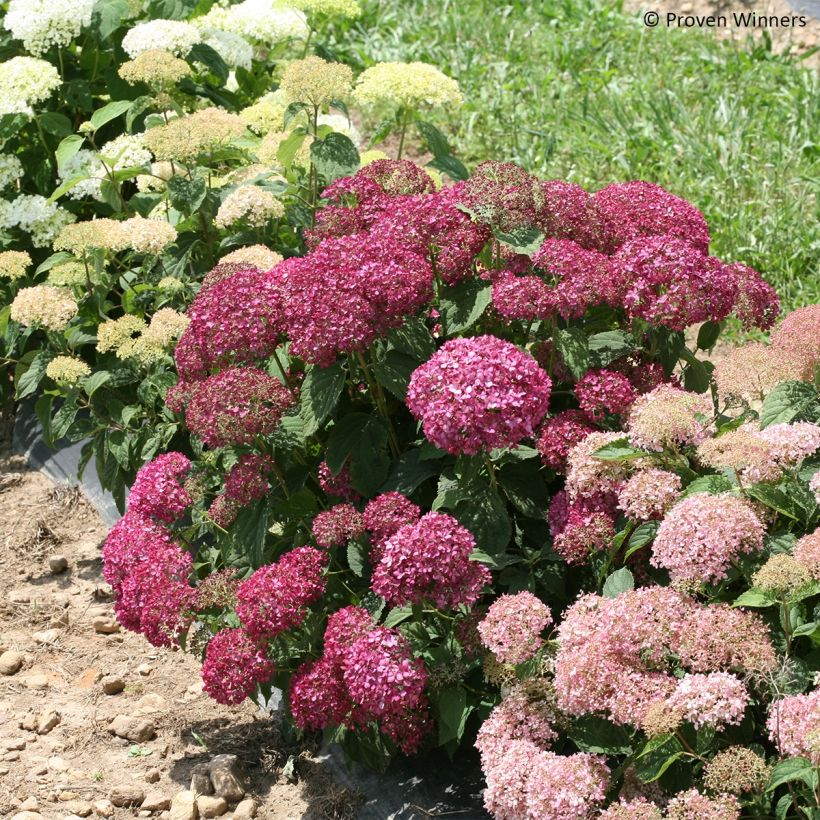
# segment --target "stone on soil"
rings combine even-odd
[[[123,691],[125,687],[125,683],[120,677],[113,675],[108,675],[103,677],[100,683],[103,691],[106,695],[116,695]]]
[[[111,803],[117,807],[136,806],[141,804],[145,798],[145,794],[143,790],[137,786],[125,785],[113,788],[109,796]]]
[[[209,764],[209,773],[214,792],[218,797],[223,797],[230,802],[235,802],[241,800],[245,793],[244,778],[240,763],[236,755],[230,754],[221,754],[214,757]]]
[[[233,820],[251,820],[256,817],[257,809],[257,805],[255,801],[249,798],[241,801],[234,810],[233,815]]]
[[[156,736],[155,726],[152,720],[141,718],[136,718],[124,715],[118,715],[111,723],[108,728],[109,733],[133,742],[143,742],[151,740]]]
[[[202,795],[196,799],[196,804],[200,817],[207,818],[215,818],[224,814],[228,810],[228,805],[225,799],[221,797]]]
[[[20,653],[10,650],[8,650],[0,654],[0,674],[7,675],[12,675],[19,671],[22,666],[24,658]]]
[[[52,574],[59,574],[67,570],[68,566],[68,561],[66,557],[62,555],[51,555],[48,560],[49,569]]]
[[[171,802],[169,820],[197,820],[197,812],[196,799],[194,793],[190,791],[184,791],[177,793]]]

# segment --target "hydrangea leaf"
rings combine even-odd
[[[763,429],[773,424],[784,423],[800,420],[807,420],[816,421],[820,416],[820,399],[816,388],[811,384],[800,381],[786,381],[776,386],[766,397],[763,404],[759,426]]]

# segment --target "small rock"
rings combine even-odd
[[[62,555],[55,555],[49,556],[48,561],[49,571],[53,574],[59,574],[66,571],[68,568],[68,561],[66,557]]]
[[[48,734],[53,729],[61,722],[61,715],[53,709],[47,709],[37,717],[36,730],[37,734],[42,735]]]
[[[20,755],[18,751],[12,751],[3,755],[3,760],[8,762],[12,762],[20,760]]]
[[[7,650],[0,655],[0,674],[7,675],[12,675],[18,672],[22,666],[24,658],[20,653],[11,650]]]
[[[38,808],[38,803],[37,799],[33,796],[29,796],[18,807],[20,811],[36,811]]]
[[[149,693],[140,698],[135,704],[134,711],[135,715],[145,715],[164,711],[167,707],[167,700],[158,694]]]
[[[152,813],[151,811],[146,810],[142,810],[138,813],[138,817],[150,817]]]
[[[146,719],[131,717],[124,715],[117,715],[108,727],[109,734],[110,733],[133,742],[143,742],[151,740],[156,736],[155,724],[150,719]]]
[[[159,781],[161,777],[161,773],[159,769],[153,768],[146,771],[144,776],[144,780],[148,783],[155,783]]]
[[[54,644],[59,639],[60,631],[57,629],[48,629],[43,631],[33,633],[32,637],[35,643],[42,645]]]
[[[110,800],[104,799],[96,801],[93,805],[94,812],[101,817],[109,818],[113,816],[114,812],[114,807]]]
[[[120,632],[120,625],[113,618],[103,617],[95,617],[92,623],[95,632],[102,634],[114,634]]]
[[[214,757],[209,764],[209,772],[215,795],[222,797],[231,802],[239,801],[244,797],[245,791],[243,772],[237,756],[232,754],[221,754]]]
[[[120,677],[113,675],[107,675],[101,679],[101,688],[106,695],[116,695],[123,691],[125,687],[125,683]]]
[[[53,756],[48,759],[48,768],[54,771],[63,772],[61,771],[66,771],[69,767],[68,763],[62,758],[58,756]]]
[[[25,685],[30,689],[39,690],[47,689],[49,685],[49,679],[45,674],[39,673],[26,677],[24,680]]]
[[[136,670],[139,675],[143,676],[147,676],[151,674],[153,668],[149,664],[145,663],[138,666]]]
[[[37,715],[33,712],[29,712],[19,721],[19,727],[27,731],[36,732],[37,724]]]
[[[78,792],[69,790],[63,790],[58,795],[58,801],[61,802],[72,802],[70,801],[78,800],[80,796]]]
[[[36,763],[30,770],[30,774],[34,777],[42,776],[48,773],[48,766],[46,761]]]
[[[181,791],[172,799],[170,809],[169,820],[197,820],[197,812],[196,799],[194,793],[190,791]]]
[[[117,807],[136,806],[141,805],[145,797],[145,792],[137,786],[127,785],[114,787],[109,795],[109,799],[113,805]]]
[[[5,746],[6,750],[11,751],[23,751],[26,747],[26,740],[22,738],[12,739],[5,741]]]
[[[151,812],[157,812],[169,809],[171,804],[171,799],[158,790],[148,792],[140,807]]]
[[[12,815],[11,820],[43,820],[42,816],[40,813],[33,811],[23,811]]]
[[[215,818],[220,816],[227,811],[228,805],[224,797],[202,795],[198,797],[196,801],[197,810],[202,818]]]
[[[10,770],[9,766],[0,765],[0,776],[4,776],[8,774],[9,774]]]
[[[192,770],[190,791],[197,795],[209,795],[213,794],[213,787],[210,777],[209,768],[207,764],[198,764]]]
[[[73,684],[74,685],[81,689],[87,690],[92,688],[100,679],[102,677],[102,673],[96,668],[91,667],[84,670],[78,677],[74,679]]]
[[[22,589],[9,591],[7,598],[10,604],[27,604],[31,602],[31,594],[28,590]]]
[[[87,817],[92,814],[93,810],[91,803],[85,802],[79,802],[74,808],[75,814],[81,817]]]
[[[248,798],[241,801],[234,810],[233,815],[233,820],[251,820],[256,817],[257,809],[257,803],[252,799]]]

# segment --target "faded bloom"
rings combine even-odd
[[[51,63],[34,57],[18,56],[0,63],[0,115],[17,114],[33,115],[33,106],[45,101],[62,83],[59,73]]]
[[[65,329],[71,320],[77,313],[78,307],[69,290],[46,285],[39,285],[20,289],[11,304],[10,318],[25,326],[39,326],[47,330],[60,331]]]
[[[278,262],[282,261],[282,256],[260,244],[239,248],[227,254],[220,259],[220,263],[240,263],[264,271],[272,269]]]
[[[46,375],[60,385],[65,386],[72,386],[82,381],[83,378],[91,374],[91,368],[83,361],[77,358],[69,356],[57,356],[49,362],[46,368]]]
[[[243,135],[246,126],[238,115],[213,107],[209,107],[185,116],[176,118],[164,125],[157,126],[146,131],[144,135],[144,144],[153,153],[157,160],[177,160],[187,163],[192,163],[202,154],[216,149]]]
[[[738,794],[759,791],[765,787],[769,779],[770,769],[764,758],[751,749],[741,746],[731,746],[720,751],[705,765],[703,780],[705,786],[710,792]]]
[[[187,62],[160,48],[154,48],[140,53],[133,59],[122,64],[118,71],[119,75],[130,84],[144,83],[149,85],[162,87],[173,85],[191,74],[191,69]]]
[[[283,73],[280,87],[286,95],[288,100],[308,103],[317,108],[321,108],[334,101],[347,99],[351,91],[353,76],[351,68],[343,63],[329,62],[312,55],[303,59],[294,61],[288,64]]]
[[[632,406],[627,421],[628,437],[633,446],[654,451],[702,443],[713,431],[712,419],[713,413],[710,399],[705,395],[687,392],[667,384],[661,384],[650,392],[638,397]]]
[[[639,797],[628,801],[623,798],[617,803],[611,805],[598,816],[598,820],[662,820],[662,811],[643,797]]]
[[[763,547],[765,527],[750,504],[743,499],[727,493],[715,495],[697,493],[681,500],[667,513],[659,528],[652,547],[651,564],[668,570],[672,581],[688,581],[713,583],[726,577],[729,566],[742,555],[760,551]]]
[[[552,616],[546,605],[531,593],[525,591],[514,595],[501,595],[489,608],[483,620],[479,623],[478,628],[482,643],[502,662],[516,664],[521,663],[533,657],[542,644],[541,633],[552,621]]]
[[[5,278],[14,280],[24,277],[28,268],[32,263],[31,257],[26,251],[0,251],[0,278]]]
[[[251,131],[262,136],[272,131],[281,131],[284,127],[284,116],[288,106],[288,102],[282,89],[278,89],[262,96],[256,102],[240,111],[239,115]],[[303,113],[290,122],[295,124],[305,121]]]
[[[161,360],[169,351],[180,337],[190,322],[188,317],[170,308],[162,308],[153,315],[147,328],[143,330],[138,338],[125,340],[117,347],[117,354],[119,358],[133,358],[145,365]]]
[[[144,22],[138,23],[128,31],[122,41],[122,48],[132,59],[146,52],[161,50],[178,57],[186,57],[193,47],[201,41],[200,31],[193,25],[187,22],[178,20],[155,19]]]
[[[366,107],[384,105],[416,109],[436,107],[459,107],[463,101],[457,82],[445,75],[433,66],[420,62],[405,63],[395,62],[382,62],[367,69],[359,76],[354,93],[354,98],[358,104]]]
[[[712,798],[701,795],[695,788],[677,795],[667,805],[666,820],[739,820],[741,812],[739,803],[733,795],[723,794]]]
[[[475,454],[483,450],[516,446],[522,439],[530,437],[546,413],[551,389],[551,380],[533,358],[509,342],[488,335],[479,337],[453,339],[445,343],[430,360],[415,370],[409,384],[406,401],[411,413],[421,421],[425,435],[436,446],[453,454]]]
[[[636,520],[643,521],[653,519],[660,519],[681,493],[682,485],[680,477],[676,473],[654,468],[650,468],[640,471],[626,481],[617,491],[619,507],[626,515]]]
[[[322,547],[329,548],[335,546],[343,546],[350,540],[358,537],[364,533],[364,523],[361,515],[351,504],[338,504],[316,515],[312,523],[312,532],[317,544]]]
[[[813,579],[810,570],[791,555],[784,553],[771,556],[762,567],[755,572],[752,579],[754,586],[776,595],[783,595],[788,596],[811,584]]]
[[[259,228],[263,227],[272,219],[280,217],[284,214],[284,206],[274,196],[271,192],[256,186],[241,186],[229,194],[219,207],[214,223],[219,228],[227,228],[244,221],[250,227]]]

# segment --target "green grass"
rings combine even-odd
[[[820,301],[818,206],[820,112],[818,75],[793,58],[774,56],[762,46],[718,40],[708,32],[647,29],[619,4],[588,0],[378,0],[365,0],[365,15],[340,32],[333,47],[337,54],[363,67],[381,60],[421,60],[437,65],[460,82],[467,103],[447,124],[460,156],[470,165],[489,158],[516,162],[542,177],[568,179],[593,190],[610,182],[638,178],[655,182],[692,201],[704,211],[711,227],[714,253],[727,260],[742,261],[759,269],[777,287],[787,308]]]

